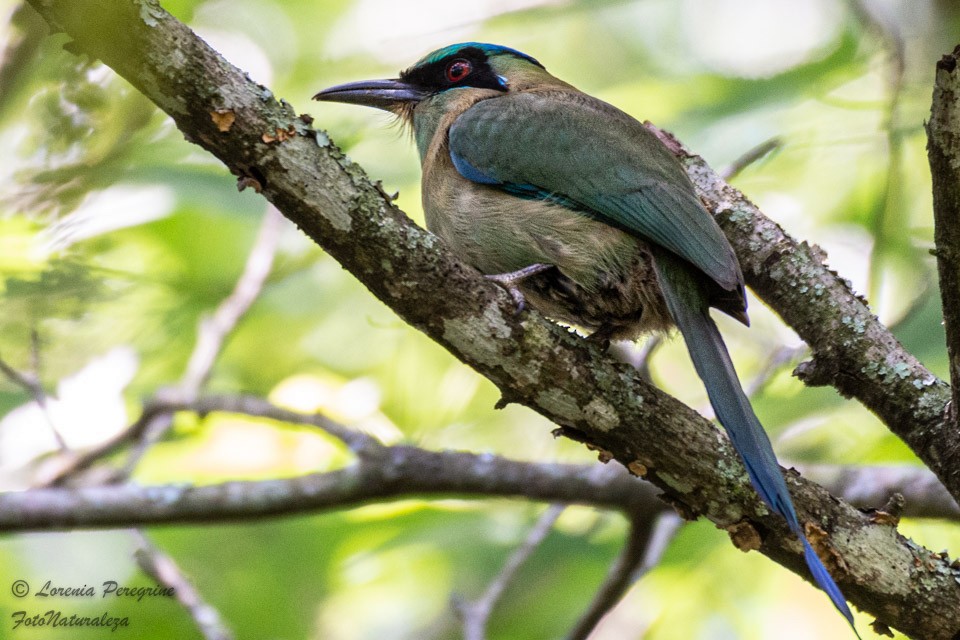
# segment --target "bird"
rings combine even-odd
[[[362,105],[389,111],[412,130],[422,169],[422,201],[427,228],[467,263],[509,290],[521,310],[527,303],[549,317],[591,332],[589,338],[603,343],[678,328],[717,417],[735,447],[760,498],[783,518],[802,544],[805,561],[814,580],[857,633],[846,599],[806,538],[769,439],[744,392],[723,339],[709,311],[711,307],[749,325],[744,280],[737,257],[714,218],[706,211],[680,162],[655,134],[629,114],[556,78],[536,58],[507,46],[467,41],[433,51],[394,78],[349,82],[316,93],[314,100]]]

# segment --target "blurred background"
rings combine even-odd
[[[776,148],[732,181],[793,236],[818,245],[905,345],[939,376],[947,373],[932,247],[931,195],[923,123],[929,111],[935,61],[960,41],[960,4],[947,0],[475,0],[471,2],[367,0],[161,0],[231,62],[305,113],[390,193],[406,213],[421,222],[418,161],[408,135],[380,111],[308,101],[320,88],[355,79],[390,77],[438,46],[469,39],[504,44],[533,55],[559,78],[673,132],[719,170],[772,138]],[[116,433],[138,416],[142,399],[181,377],[196,339],[196,324],[229,294],[242,270],[267,207],[251,189],[238,194],[235,178],[202,150],[186,142],[167,117],[110,70],[65,52],[65,36],[49,36],[37,15],[11,0],[0,2],[0,359],[16,369],[36,372],[49,397],[46,417],[25,389],[0,377],[0,489],[24,489],[57,446],[47,422],[53,422],[70,447],[84,448]],[[245,524],[148,528],[147,536],[174,560],[241,639],[392,639],[461,637],[451,597],[477,598],[546,506],[510,500],[406,500],[308,516]],[[498,453],[530,461],[592,462],[597,457],[578,444],[551,437],[552,424],[520,406],[494,412],[497,390],[381,305],[341,267],[287,223],[281,231],[275,264],[262,292],[227,344],[207,387],[212,391],[254,393],[293,409],[322,412],[391,443]],[[682,526],[658,566],[637,584],[592,637],[670,639],[850,638],[849,629],[821,592],[756,553],[742,554],[707,521]],[[807,389],[789,375],[801,342],[754,298],[751,329],[722,323],[741,375],[749,382],[770,367],[772,354],[788,354],[753,400],[783,463],[916,465],[913,455],[868,412],[829,389]],[[350,459],[341,444],[310,429],[217,415],[204,418],[178,416],[172,432],[149,451],[132,476],[137,483],[197,483],[283,477],[344,466]],[[563,637],[587,606],[621,547],[628,526],[618,514],[570,507],[510,586],[490,621],[490,638],[537,639]],[[135,542],[127,530],[0,536],[2,576],[78,587],[105,581],[150,586],[132,558]],[[131,627],[110,637],[201,638],[188,612],[166,599],[110,605],[111,614],[130,616]],[[656,383],[696,408],[708,405],[679,340],[657,349],[650,363]],[[905,519],[900,531],[932,549],[960,553],[960,525]],[[100,638],[100,630],[46,630],[33,638]],[[0,621],[24,605],[0,583]],[[102,602],[77,602],[75,610],[100,616]],[[869,617],[859,616],[862,637],[874,637]]]

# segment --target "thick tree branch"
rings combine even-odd
[[[932,175],[936,250],[953,396],[952,424],[956,425],[960,401],[960,68],[960,45],[951,54],[944,56],[937,65],[930,121],[926,125],[928,140],[928,156]],[[960,478],[960,447],[954,439],[944,453],[952,464],[954,473]]]
[[[600,351],[531,312],[516,319],[509,297],[445,251],[435,237],[412,224],[326,137],[311,130],[309,121],[247,78],[151,0],[29,0],[48,21],[70,34],[77,48],[103,60],[169,114],[186,135],[218,157],[248,185],[253,185],[403,318],[496,383],[509,399],[531,407],[561,425],[565,434],[591,442],[659,485],[679,508],[730,528],[746,519],[758,532],[763,554],[804,575],[799,546],[781,521],[760,504],[727,440],[692,410],[642,381],[632,369],[611,362]],[[701,186],[711,186],[709,205],[730,230],[751,282],[810,343],[822,371],[837,371],[838,388],[857,397],[901,431],[939,437],[926,441],[940,445],[955,434],[944,432],[937,413],[944,405],[948,389],[900,348],[844,283],[824,268],[816,252],[796,244],[709,171],[690,164]],[[928,638],[950,638],[960,630],[960,587],[948,562],[901,539],[893,527],[869,521],[847,504],[834,501],[823,489],[790,475],[789,480],[801,518],[823,533],[818,545],[825,555],[842,558],[835,575],[852,602],[908,634]],[[367,479],[347,470],[317,482],[345,482],[359,500],[371,495]],[[942,474],[932,448],[920,447],[921,457]],[[161,516],[164,508],[160,499],[143,515]],[[906,407],[892,399],[906,392]]]

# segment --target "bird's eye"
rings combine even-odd
[[[468,61],[463,59],[459,59],[451,62],[446,69],[446,77],[449,82],[454,83],[459,82],[469,75],[472,70],[472,64]]]

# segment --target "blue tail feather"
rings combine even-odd
[[[689,277],[684,266],[672,262],[662,266],[658,257],[657,272],[668,307],[684,339],[698,375],[702,379],[719,422],[724,427],[745,465],[751,482],[764,502],[785,518],[791,530],[803,543],[805,561],[815,582],[828,596],[856,633],[852,614],[842,593],[809,543],[799,522],[785,481],[769,440],[742,388],[721,334],[710,316],[702,291]],[[674,272],[678,266],[682,273]]]

